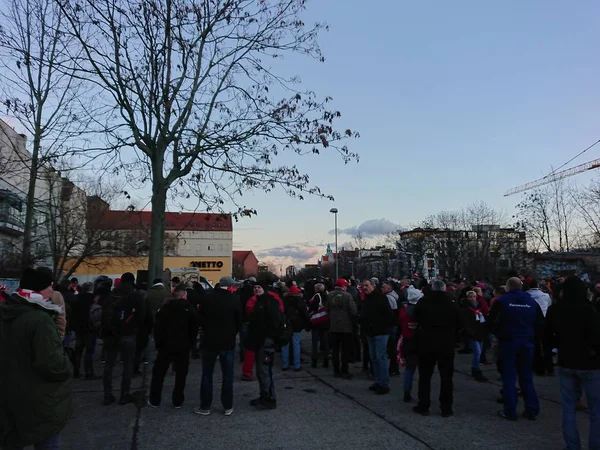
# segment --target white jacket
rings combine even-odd
[[[549,307],[552,303],[551,297],[546,293],[537,288],[535,289],[531,289],[527,291],[536,302],[538,303],[542,310],[544,317],[546,316],[547,311]]]

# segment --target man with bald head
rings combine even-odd
[[[523,394],[525,405],[523,416],[530,420],[535,420],[539,414],[540,406],[533,380],[532,369],[535,337],[543,324],[543,314],[538,304],[527,292],[523,291],[523,283],[518,277],[512,277],[506,282],[507,293],[496,300],[489,316],[489,320],[500,343],[500,357],[503,363],[502,373],[503,385],[504,409],[498,412],[501,417],[513,421],[517,420],[517,404],[518,400],[516,386],[517,376]]]

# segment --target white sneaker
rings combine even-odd
[[[199,415],[206,416],[210,415],[211,413],[210,409],[201,409],[200,407],[196,407],[194,410],[194,413]]]
[[[231,416],[233,414],[234,410],[232,407],[231,409],[229,409],[225,410],[225,416]]]
[[[152,408],[158,408],[158,405],[154,405],[150,402],[149,398],[147,401],[147,405]]]

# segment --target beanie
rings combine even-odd
[[[45,267],[41,267],[36,269],[29,268],[25,269],[21,277],[19,288],[29,290],[36,292],[40,292],[53,284],[53,275],[51,270]]]

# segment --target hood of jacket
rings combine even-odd
[[[27,299],[13,293],[6,301],[0,305],[0,321],[12,321],[24,314],[34,309],[46,311],[49,314],[59,314],[62,312],[62,308],[48,300]]]
[[[387,297],[390,297],[397,302],[399,298],[399,296],[397,292],[393,290],[386,294]]]
[[[416,304],[424,295],[421,291],[417,289],[413,286],[409,286],[406,290],[407,296],[407,301],[412,304]]]

